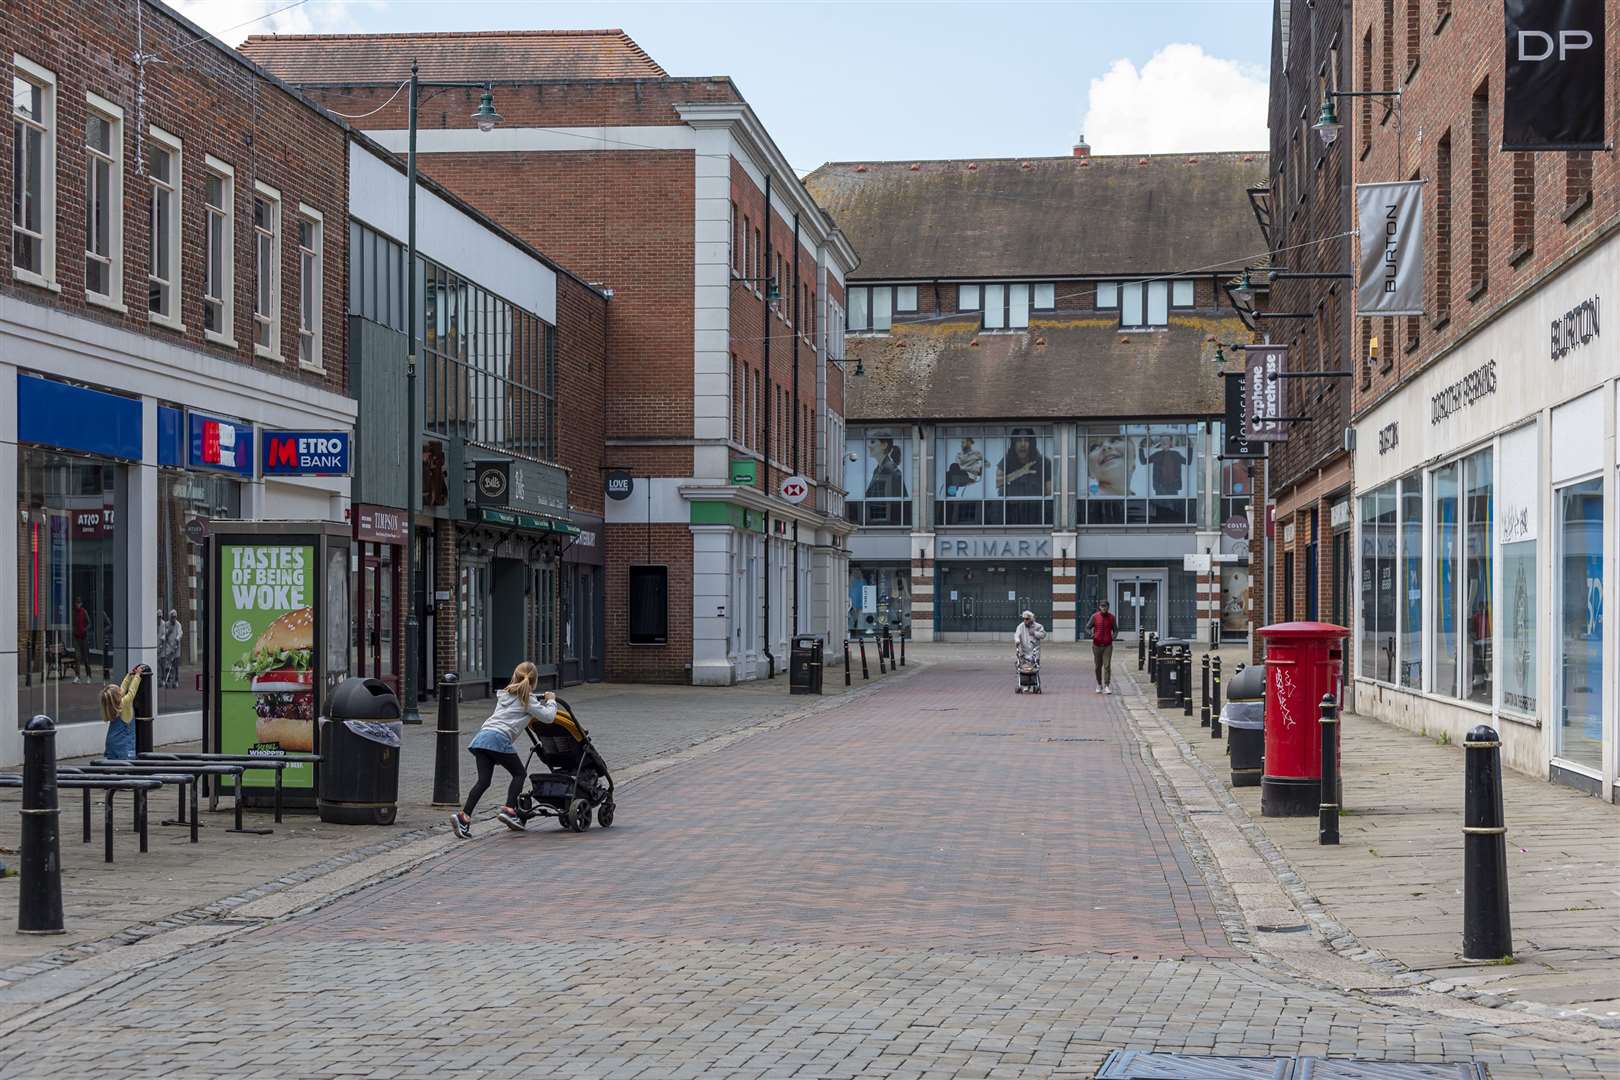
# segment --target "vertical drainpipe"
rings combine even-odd
[[[792,253],[793,313],[792,325],[793,349],[791,400],[792,423],[791,470],[794,475],[801,475],[800,446],[799,360],[799,340],[801,309],[801,289],[798,269],[800,234],[800,217],[796,210],[794,217],[794,232]],[[792,594],[792,634],[796,634],[800,627],[800,572],[799,521],[795,515],[792,536],[793,551],[792,564],[793,589]]]
[[[774,389],[771,378],[770,351],[772,332],[772,317],[769,295],[772,282],[773,252],[771,243],[772,203],[772,175],[767,171],[764,191],[765,201],[763,253],[765,286],[762,291],[764,399],[762,404],[764,415],[763,464],[760,490],[769,498],[771,447],[771,421],[775,406]],[[770,511],[764,512],[763,611],[764,654],[767,660],[769,678],[774,678],[775,662],[771,647],[770,605],[771,597],[770,581],[772,572],[770,553],[771,533]]]

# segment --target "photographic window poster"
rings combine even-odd
[[[867,429],[864,441],[864,478],[860,489],[865,500],[902,500],[910,497],[907,481],[911,466],[911,444],[902,431],[882,429]]]
[[[995,495],[1006,499],[1036,499],[1048,497],[1052,491],[1051,436],[1038,436],[1034,428],[1014,427],[1006,439],[996,439],[1000,451],[995,483]]]
[[[978,500],[984,498],[984,476],[986,463],[985,440],[981,433],[973,429],[943,433],[937,441],[936,462],[942,471],[938,494],[945,499]]]
[[[1135,446],[1135,473],[1131,487],[1131,494],[1152,497],[1187,497],[1195,494],[1191,465],[1193,458],[1190,441],[1186,435],[1158,432],[1132,439]]]
[[[1534,423],[1503,435],[1500,446],[1500,491],[1497,526],[1501,547],[1503,586],[1502,656],[1500,666],[1503,708],[1534,716],[1537,705],[1537,639],[1538,586],[1536,561],[1539,519],[1538,428]]]
[[[1081,463],[1081,486],[1087,497],[1094,499],[1123,498],[1128,492],[1131,469],[1131,450],[1127,437],[1117,432],[1089,433],[1085,439],[1084,459]]]

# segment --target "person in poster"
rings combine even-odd
[[[905,488],[902,450],[893,437],[878,437],[868,440],[868,452],[871,472],[865,491],[866,499],[902,499],[907,497]]]
[[[1117,434],[1090,438],[1087,453],[1088,479],[1088,491],[1091,496],[1122,497],[1126,496],[1129,481],[1130,465],[1127,455],[1127,439]]]
[[[1017,428],[1012,431],[1008,449],[997,469],[997,492],[1007,498],[1036,498],[1052,494],[1048,459],[1040,453],[1034,431],[1027,428]]]
[[[1138,459],[1140,464],[1151,467],[1151,480],[1152,494],[1156,496],[1174,496],[1182,494],[1184,483],[1183,470],[1189,459],[1184,449],[1172,436],[1156,435],[1141,440],[1138,449]]]
[[[982,475],[984,460],[982,452],[976,448],[974,437],[963,437],[960,441],[959,447],[951,464],[947,468],[944,489],[945,498],[954,498],[962,494],[964,490],[978,483]]]

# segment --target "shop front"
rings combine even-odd
[[[356,589],[353,643],[355,655],[354,670],[358,676],[380,679],[400,694],[403,665],[403,612],[400,599],[405,595],[405,546],[409,538],[406,510],[357,502],[353,507],[352,518],[356,563],[354,570]]]
[[[1491,723],[1502,735],[1504,759],[1513,767],[1607,797],[1613,796],[1616,767],[1614,636],[1606,633],[1604,611],[1615,599],[1615,575],[1605,570],[1615,548],[1615,432],[1620,346],[1601,335],[1601,309],[1620,271],[1620,241],[1610,240],[1555,277],[1358,421],[1359,429],[1379,435],[1358,439],[1356,466],[1356,673],[1361,711],[1412,728],[1460,739],[1476,723]]]
[[[1038,621],[1050,628],[1054,620],[1053,591],[1053,545],[1051,533],[1021,534],[1008,533],[956,535],[942,532],[935,536],[935,639],[940,640],[998,640],[1011,635],[1025,609],[1033,612]]]
[[[604,596],[603,591],[605,526],[601,516],[574,510],[569,521],[579,532],[563,551],[563,660],[562,680],[564,685],[601,681],[604,676]]]

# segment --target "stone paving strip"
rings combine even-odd
[[[1504,775],[1515,963],[1473,965],[1460,960],[1462,750],[1357,715],[1346,716],[1342,734],[1344,811],[1340,846],[1319,846],[1315,818],[1262,818],[1258,788],[1232,788],[1224,748],[1198,720],[1177,710],[1160,710],[1134,686],[1147,684],[1132,662],[1128,708],[1213,850],[1251,925],[1274,928],[1254,935],[1266,950],[1283,957],[1319,940],[1346,963],[1333,976],[1343,985],[1425,990],[1457,1001],[1620,1031],[1620,809],[1508,769]],[[1221,653],[1227,680],[1244,654],[1230,648]],[[1194,693],[1199,689],[1200,668],[1194,664]]]

